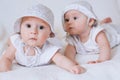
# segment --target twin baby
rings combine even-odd
[[[54,25],[54,16],[51,10],[47,7],[41,4],[40,4],[33,6],[26,11],[25,14],[18,18],[15,23],[14,28],[15,34],[14,34],[9,38],[8,42],[8,46],[7,48],[2,55],[0,59],[0,72],[3,72],[11,70],[13,61],[16,60],[17,63],[23,66],[30,67],[34,67],[49,64],[53,62],[54,63],[60,67],[70,72],[75,74],[79,74],[85,72],[85,68],[82,67],[75,59],[76,54],[94,54],[98,53],[99,54],[99,58],[97,60],[93,61],[89,61],[88,64],[93,64],[98,63],[109,60],[111,55],[111,48],[120,43],[120,39],[118,39],[114,40],[108,38],[110,37],[106,35],[109,34],[111,35],[109,36],[119,37],[119,36],[116,31],[116,35],[110,34],[110,32],[114,30],[116,30],[112,27],[108,29],[101,25],[104,25],[104,23],[108,23],[112,20],[108,18],[107,18],[100,22],[98,20],[92,9],[91,5],[87,2],[83,1],[79,1],[71,4],[67,6],[66,7],[63,12],[62,18],[63,28],[66,33],[66,39],[68,43],[63,56],[60,52],[60,47],[57,46],[52,44],[48,41],[48,38],[52,38],[55,36],[53,23]],[[115,43],[113,42],[117,42],[115,45],[110,43]]]

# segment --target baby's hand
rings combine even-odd
[[[89,61],[88,64],[94,64],[102,62],[103,61],[97,60],[95,61]]]
[[[73,66],[70,72],[74,73],[75,74],[80,74],[85,72],[86,71],[85,68],[84,68],[79,65],[74,65],[76,66]]]

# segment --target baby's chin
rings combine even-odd
[[[37,47],[41,48],[43,46],[36,44],[38,43],[33,44],[35,43],[31,43],[27,45],[33,47]]]
[[[72,35],[76,35],[77,34],[76,31],[69,31],[68,33]]]

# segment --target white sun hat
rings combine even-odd
[[[53,29],[54,25],[54,17],[53,13],[50,8],[47,7],[41,4],[36,4],[38,5],[33,6],[30,8],[29,8],[23,12],[22,11],[22,15],[20,15],[17,19],[17,20],[14,25],[14,32],[17,33],[15,32],[20,32],[20,27],[23,16],[24,17],[30,16],[39,18],[43,20],[48,23],[53,34],[54,34],[54,27]]]
[[[93,11],[92,7],[88,2],[84,1],[78,1],[80,2],[75,2],[71,4],[70,4],[67,6],[65,8],[63,12],[62,18],[63,20],[62,19],[64,25],[64,14],[69,11],[71,10],[75,10],[79,11],[85,15],[89,18],[93,18],[93,19],[97,20],[97,18]]]

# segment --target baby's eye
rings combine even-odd
[[[32,26],[29,24],[26,25],[28,29],[29,28]]]
[[[39,26],[39,28],[40,30],[45,28],[43,27],[45,26],[40,25],[42,26]]]
[[[74,17],[74,20],[78,19],[76,18],[78,17]]]
[[[65,22],[69,22],[69,19],[64,19]]]

